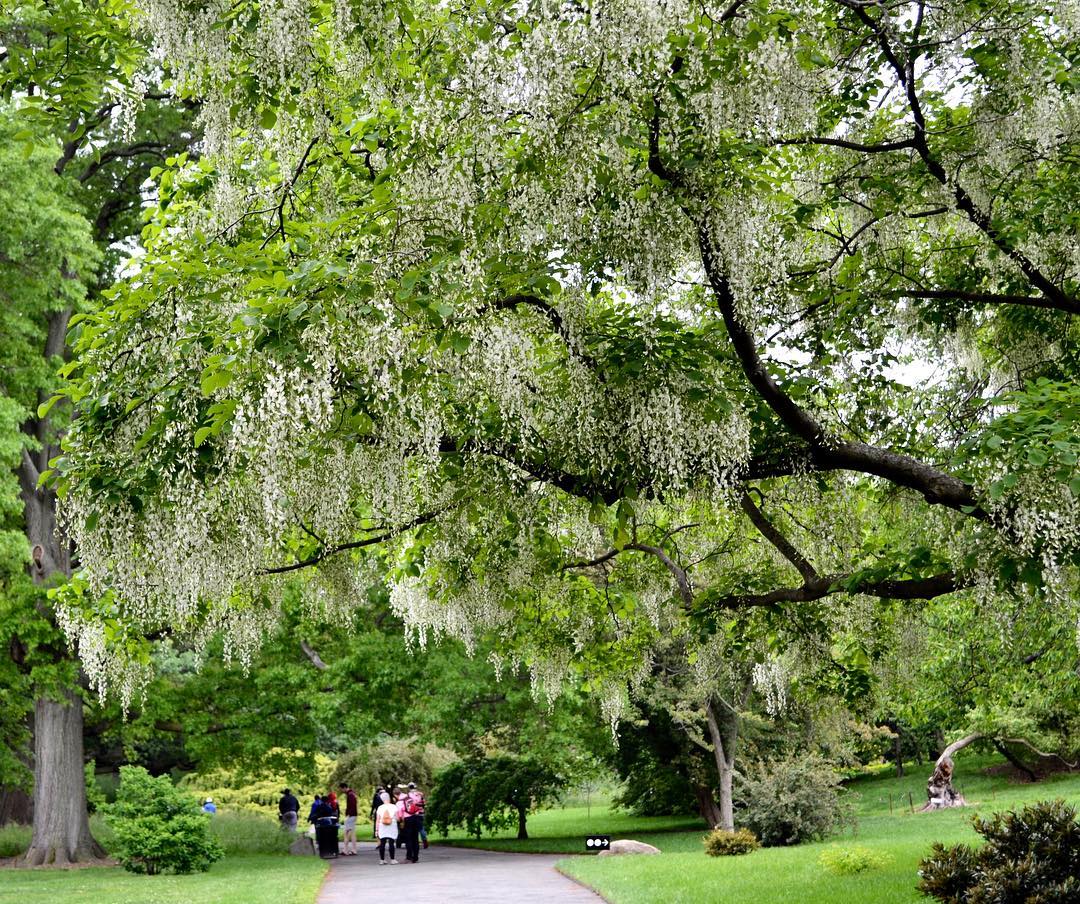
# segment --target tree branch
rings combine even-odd
[[[425,513],[404,524],[376,536],[323,548],[308,558],[291,564],[263,569],[255,573],[261,575],[270,575],[287,573],[314,566],[325,559],[341,552],[377,545],[433,520],[446,510],[442,509],[434,512]]]
[[[893,152],[898,150],[915,148],[915,140],[911,138],[902,139],[886,142],[867,144],[844,139],[812,136],[787,138],[775,142],[779,146],[820,145],[837,147],[870,154]]]
[[[817,572],[809,562],[780,532],[765,516],[761,510],[756,506],[747,490],[743,488],[740,499],[741,506],[751,521],[762,535],[793,565],[803,578],[805,582],[811,582],[820,578]]]
[[[833,575],[806,582],[799,587],[783,588],[760,594],[742,594],[732,595],[709,601],[708,607],[718,609],[737,609],[793,603],[812,602],[839,593],[860,594],[885,599],[905,600],[930,599],[957,591],[967,586],[967,582],[958,579],[953,572],[945,572],[926,578],[867,582],[853,585],[845,584],[851,575]]]
[[[327,670],[328,666],[322,659],[316,650],[314,650],[304,639],[300,639],[300,645],[301,649],[311,662],[318,670],[323,671]]]

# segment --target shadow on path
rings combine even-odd
[[[422,852],[418,865],[402,860],[396,865],[379,865],[375,845],[362,843],[356,856],[340,856],[330,864],[330,870],[316,904],[362,904],[369,901],[400,900],[413,904],[549,904],[556,901],[574,904],[601,904],[603,899],[557,872],[553,866],[563,856],[502,853],[435,845]]]

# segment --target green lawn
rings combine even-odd
[[[1003,778],[986,776],[981,770],[995,760],[979,757],[958,757],[958,787],[975,806],[961,810],[911,815],[907,794],[910,790],[917,808],[925,797],[925,783],[929,768],[915,769],[902,780],[891,778],[889,774],[860,777],[849,784],[858,795],[856,837],[849,831],[827,842],[784,849],[763,849],[742,857],[710,858],[703,853],[700,831],[633,836],[658,846],[663,856],[610,858],[578,857],[562,861],[559,869],[601,893],[612,904],[803,904],[912,904],[927,901],[916,892],[918,864],[933,842],[973,841],[977,837],[970,827],[971,814],[1009,808],[1038,799],[1061,797],[1080,805],[1080,776],[1057,776],[1034,785],[1012,784]],[[887,866],[855,876],[835,877],[817,863],[822,850],[832,844],[846,845],[855,843],[884,852],[892,859]],[[626,837],[629,833],[618,830],[610,834]]]
[[[197,904],[312,904],[326,871],[326,863],[316,858],[273,855],[229,856],[212,866],[208,872],[186,876],[142,876],[129,873],[118,867],[53,870],[6,869],[0,872],[0,902],[17,902],[21,904]]]
[[[609,834],[649,841],[655,837],[673,838],[693,828],[695,838],[704,824],[696,817],[639,817],[612,811],[607,801],[601,801],[590,806],[568,806],[537,812],[528,817],[527,827],[531,838],[519,842],[516,837],[516,827],[478,840],[456,832],[448,837],[432,836],[432,841],[454,845],[480,848],[490,850],[535,853],[579,853],[584,851],[584,838],[589,833]]]

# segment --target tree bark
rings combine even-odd
[[[961,806],[966,806],[966,801],[952,784],[954,765],[951,755],[983,737],[978,733],[973,733],[950,744],[942,751],[935,764],[934,770],[927,784],[928,802],[919,810],[923,812]]]
[[[517,838],[520,840],[524,840],[528,839],[526,824],[527,813],[525,808],[519,806],[518,811],[518,831]]]
[[[1034,771],[1024,764],[1022,760],[1011,751],[1006,743],[999,741],[994,741],[994,747],[1013,767],[1024,774],[1030,782],[1034,783],[1038,781],[1038,777]]]
[[[738,715],[722,702],[718,708],[711,698],[706,705],[706,718],[719,780],[718,792],[719,802],[718,822],[713,823],[714,827],[729,831],[734,831],[733,806],[733,782],[735,755],[738,733]]]
[[[709,826],[718,826],[721,821],[721,812],[716,802],[712,788],[704,785],[694,785],[694,791],[697,802],[699,813]]]
[[[29,866],[54,864],[58,866],[105,857],[105,852],[92,837],[88,821],[83,758],[83,723],[82,700],[76,692],[69,689],[63,693],[64,699],[59,701],[42,696],[35,703],[35,759],[34,820],[32,842],[25,859]]]
[[[86,803],[82,699],[75,688],[67,688],[57,694],[42,688],[37,691],[34,714],[34,750],[33,835],[24,861],[31,866],[52,864],[62,865],[105,857],[105,852],[93,838],[90,830]],[[37,463],[24,451],[19,477],[25,516],[26,534],[31,550],[31,575],[37,584],[44,585],[58,577],[71,577],[71,544],[57,526],[55,493],[47,487],[38,487],[38,466],[49,459],[40,457]],[[68,654],[57,649],[58,659]],[[53,453],[44,447],[41,456]],[[52,613],[42,611],[43,615],[52,619]]]

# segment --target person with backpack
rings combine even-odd
[[[414,782],[410,782],[407,787],[409,795],[415,802],[418,818],[418,836],[424,850],[426,850],[429,846],[425,822],[425,798],[423,794]]]
[[[386,865],[386,847],[389,846],[390,864],[397,865],[395,845],[398,837],[398,807],[390,802],[390,795],[383,791],[379,799],[380,803],[375,812],[375,829],[379,840],[378,849],[380,865]]]
[[[371,806],[370,814],[369,818],[371,819],[373,827],[373,838],[378,839],[378,835],[376,813],[378,809],[383,803],[382,797],[385,793],[389,797],[386,787],[379,786],[375,791]]]
[[[407,788],[402,790],[399,805],[399,812],[403,818],[402,841],[406,850],[406,860],[415,864],[419,859],[419,831],[423,820],[421,804]]]

